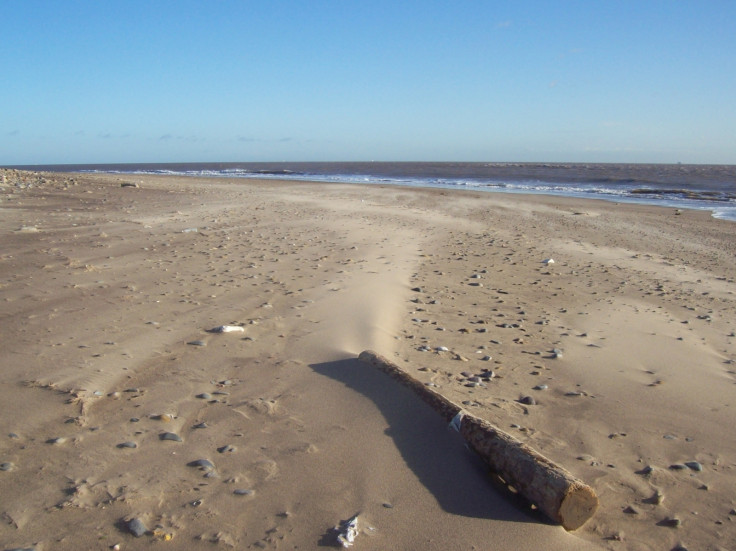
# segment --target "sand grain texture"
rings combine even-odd
[[[106,175],[6,173],[0,193],[0,390],[1,394],[0,471],[0,547],[145,549],[159,544],[171,549],[309,549],[336,544],[335,524],[361,514],[355,549],[673,549],[729,549],[736,543],[736,442],[730,437],[736,388],[736,224],[712,219],[706,213],[543,197],[407,189],[398,187]],[[592,486],[602,502],[595,518],[570,534],[499,490],[480,461],[430,408],[408,391],[356,359],[364,349],[374,349],[451,400],[515,436]],[[245,331],[219,334],[210,329],[227,324]],[[147,529],[139,538],[130,532],[133,518]]]

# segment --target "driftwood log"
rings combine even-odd
[[[594,490],[562,468],[523,443],[489,423],[466,412],[462,408],[409,375],[387,359],[372,351],[364,351],[359,356],[360,360],[379,369],[412,390],[456,428],[468,443],[499,476],[552,520],[560,524],[567,530],[576,530],[591,518],[597,510],[599,502]]]

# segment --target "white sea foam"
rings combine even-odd
[[[635,179],[628,180],[604,179],[600,182],[555,182],[541,180],[502,180],[482,178],[461,178],[414,176],[388,176],[384,174],[360,174],[334,171],[314,172],[299,172],[281,168],[271,171],[233,167],[220,169],[207,168],[184,170],[176,170],[164,168],[143,168],[127,170],[114,169],[108,170],[94,169],[86,172],[99,172],[137,174],[176,175],[196,177],[231,177],[253,179],[267,179],[328,182],[333,183],[351,183],[367,185],[387,184],[411,187],[421,187],[529,194],[541,194],[600,199],[612,201],[654,205],[678,208],[710,210],[715,218],[736,221],[736,202],[725,193],[714,197],[700,191],[692,191],[688,186],[675,184],[669,189],[660,189],[656,186],[649,188],[646,183]],[[700,198],[692,198],[700,192]],[[680,187],[683,193],[677,192]]]

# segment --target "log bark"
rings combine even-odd
[[[413,391],[455,427],[474,450],[499,476],[552,520],[560,524],[567,530],[572,531],[580,527],[595,514],[599,504],[598,498],[593,489],[561,467],[520,441],[484,420],[470,414],[431,388],[415,379],[385,358],[372,351],[364,351],[359,356],[360,360],[379,369]]]

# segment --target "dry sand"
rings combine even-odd
[[[104,175],[33,174],[4,171],[0,192],[0,347],[0,547],[38,549],[310,549],[336,545],[334,525],[359,513],[359,533],[353,549],[617,549],[734,549],[736,545],[736,333],[736,223],[712,219],[707,213],[579,200],[375,186]],[[569,534],[491,484],[484,466],[434,412],[386,376],[354,359],[367,348],[376,350],[467,409],[515,435],[592,486],[601,498],[599,513],[581,529]],[[138,538],[131,534],[129,521],[137,517],[148,531]],[[242,326],[245,331],[219,334],[206,331],[220,325]],[[472,378],[492,369],[490,380]],[[529,395],[537,405],[519,403]]]

